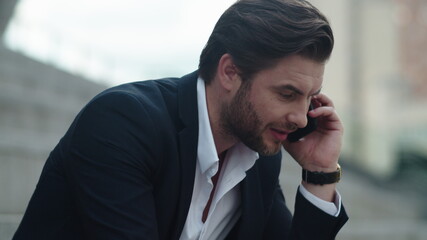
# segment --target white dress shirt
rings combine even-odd
[[[198,118],[199,116],[199,132],[197,158],[195,178],[191,203],[190,207],[180,240],[211,240],[224,239],[240,217],[240,187],[239,183],[245,178],[247,170],[251,168],[259,157],[258,153],[250,149],[240,142],[227,151],[214,194],[206,221],[202,223],[202,215],[205,207],[209,199],[213,186],[211,178],[218,172],[219,161],[209,120],[206,99],[205,84],[203,80],[199,77],[197,84]],[[324,211],[331,215],[338,216],[340,209],[336,206],[340,206],[341,198],[337,192],[335,204],[320,199],[309,192],[300,184],[300,191],[305,198]]]

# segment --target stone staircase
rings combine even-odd
[[[41,63],[9,50],[0,45],[0,187],[0,240],[9,240],[17,227],[37,182],[47,156],[62,136],[79,110],[96,94],[107,87]]]

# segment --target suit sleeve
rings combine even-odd
[[[286,239],[293,240],[310,240],[314,239],[319,240],[330,240],[334,239],[338,232],[348,219],[344,208],[342,207],[339,216],[335,217],[328,214],[315,206],[302,196],[302,195],[298,190],[297,192],[294,215],[292,216],[289,210],[286,206],[284,197],[280,186],[277,186],[273,200],[271,212],[268,220],[264,234],[264,239],[273,239],[282,240]]]
[[[153,189],[152,181],[154,169],[156,168],[154,147],[156,144],[155,127],[144,106],[138,99],[126,93],[114,92],[99,97],[93,101],[83,110],[74,123],[71,134],[65,166],[67,176],[69,180],[73,194],[74,201],[87,239],[158,239],[155,206],[152,193]]]
[[[334,239],[338,232],[346,222],[349,219],[343,206],[341,206],[340,214],[336,217],[330,215],[318,208],[307,200],[298,190],[297,192],[295,204],[295,210],[291,230],[291,239],[307,239],[330,240]]]

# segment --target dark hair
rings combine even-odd
[[[325,62],[330,56],[334,43],[333,34],[327,19],[319,10],[304,0],[239,0],[224,12],[216,24],[208,41],[200,56],[199,69],[199,74],[207,83],[211,82],[215,75],[219,60],[226,53],[231,54],[234,64],[238,67],[241,79],[250,79],[253,75],[262,70],[274,66],[281,58],[296,54],[318,62]]]

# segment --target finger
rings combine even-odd
[[[321,93],[313,97],[313,101],[316,103],[315,106],[320,104],[320,106],[325,106],[334,107],[333,101],[327,96],[326,95]]]
[[[319,119],[318,123],[318,127],[321,128],[331,130],[336,130],[343,131],[343,126],[338,114],[337,113],[333,107],[320,107],[309,112],[309,116],[314,118],[318,118]]]
[[[325,117],[330,121],[340,121],[340,119],[334,107],[330,106],[321,106],[323,107],[319,107],[312,110],[308,113],[310,117],[316,118],[321,117]]]

